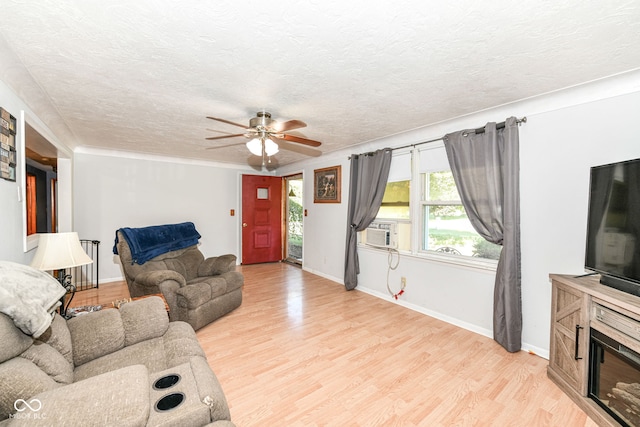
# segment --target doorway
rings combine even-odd
[[[281,177],[267,176],[242,175],[242,265],[283,261],[283,248],[282,241],[283,237],[282,226],[283,181]]]
[[[38,233],[54,233],[58,231],[57,204],[57,179],[58,159],[57,148],[25,121],[24,151],[25,173],[25,187],[27,228],[26,233],[28,237]]]
[[[285,213],[286,247],[285,260],[291,263],[302,265],[303,259],[303,215],[304,211],[303,204],[303,176],[302,173],[285,177],[285,202],[286,200]]]
[[[36,180],[36,176],[31,173],[27,173],[26,178],[26,193],[27,231],[27,235],[31,235],[37,233],[37,202],[36,191],[37,187]]]

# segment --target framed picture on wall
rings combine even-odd
[[[1,107],[0,108],[0,178],[16,182],[16,148],[15,144],[16,122],[16,118],[11,115],[8,111]]]
[[[314,203],[341,203],[341,165],[314,170]]]

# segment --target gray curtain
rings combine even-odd
[[[495,340],[511,353],[521,350],[522,314],[521,301],[520,213],[519,208],[519,143],[517,118],[512,117],[506,120],[504,129],[496,129],[496,123],[488,123],[482,133],[471,130],[457,132],[444,136],[444,143],[454,179],[460,194],[462,203],[473,226],[480,235],[490,242],[503,246],[496,273],[494,296],[493,331]]]
[[[348,206],[347,231],[345,255],[345,265],[344,282],[347,290],[354,290],[357,285],[357,275],[360,271],[357,250],[357,232],[365,229],[375,218],[381,205],[386,186],[389,173],[392,155],[392,150],[386,148],[370,153],[351,156]]]

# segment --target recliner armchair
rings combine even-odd
[[[196,245],[168,252],[155,257],[141,265],[133,262],[130,248],[123,234],[118,230],[117,249],[131,297],[162,293],[169,307],[169,316],[171,321],[184,321],[190,324],[195,330],[199,329],[240,306],[242,301],[242,288],[244,281],[242,274],[236,271],[236,256],[231,254],[206,258]]]

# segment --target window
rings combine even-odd
[[[472,256],[491,259],[498,259],[501,247],[486,241],[474,230],[461,202],[451,171],[441,171],[421,174],[422,187],[421,214],[423,235],[421,241],[421,250],[433,251],[446,254]]]
[[[390,182],[387,183],[381,206],[377,216],[380,218],[391,219],[410,219],[410,180],[402,180],[404,181]]]
[[[500,254],[501,247],[488,242],[477,233],[471,224],[462,205],[448,161],[443,142],[415,148],[410,152],[394,154],[388,181],[382,203],[376,219],[382,221],[396,221],[398,225],[398,250],[417,254],[429,254],[437,253],[441,255],[458,256],[461,261],[466,257],[497,260]]]
[[[398,245],[397,249],[405,251],[411,250],[411,191],[411,168],[412,156],[410,151],[404,153],[394,154],[392,161],[388,179],[380,210],[378,211],[377,220],[386,221],[391,220],[398,223]]]

